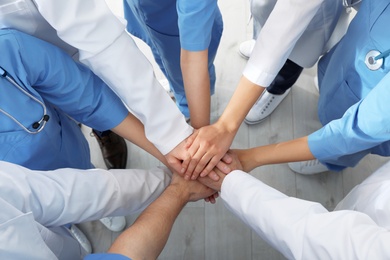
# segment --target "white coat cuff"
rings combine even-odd
[[[275,78],[277,74],[271,74],[263,71],[259,71],[259,70],[255,65],[248,62],[243,72],[243,76],[245,76],[248,80],[257,85],[264,87],[268,87],[272,82]]]

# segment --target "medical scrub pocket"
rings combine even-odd
[[[368,68],[365,62],[366,56],[371,50],[376,50],[382,53],[390,50],[390,31],[388,29],[390,18],[389,0],[374,1],[368,0],[363,1],[359,11],[349,26],[348,31],[341,42],[334,47],[329,53],[322,57],[318,65],[320,92],[318,110],[320,121],[324,125],[335,119],[341,118],[347,109],[362,99],[364,99],[370,92],[389,71],[390,67],[390,59],[385,57],[382,67],[377,70],[372,70]]]
[[[90,159],[90,152],[88,143],[80,130],[79,126],[75,122],[62,112],[58,112],[50,106],[47,107],[50,118],[43,131],[37,134],[29,134],[16,125],[17,130],[9,132],[4,132],[0,131],[0,160],[10,162],[36,170],[50,170],[67,167],[83,169],[93,168]],[[3,118],[0,116],[1,120],[9,120]]]

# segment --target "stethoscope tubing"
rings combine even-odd
[[[47,110],[45,104],[21,87],[9,74],[5,69],[0,66],[0,76],[4,78],[23,93],[36,102],[42,106],[43,110],[43,114],[42,118],[38,121],[33,123],[32,127],[37,130],[33,131],[32,131],[26,127],[19,121],[14,117],[7,112],[0,108],[0,112],[2,113],[11,119],[29,134],[36,134],[42,131],[44,128],[46,124],[49,119],[49,117],[47,114]]]

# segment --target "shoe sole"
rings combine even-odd
[[[253,121],[247,120],[245,117],[244,121],[246,124],[251,125],[259,124],[260,123],[266,119],[270,116],[272,115],[272,114],[279,106],[283,101],[289,94],[291,90],[291,88],[286,91],[288,91],[286,95],[281,99],[279,103],[269,115],[259,120]]]
[[[245,55],[239,50],[238,52],[240,56],[246,60],[250,60],[248,59],[251,58]]]
[[[249,125],[253,125],[258,124],[266,120],[269,116],[266,117],[260,120],[255,121],[251,121],[246,119],[244,119],[244,122]]]

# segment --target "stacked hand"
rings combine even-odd
[[[218,180],[217,175],[212,171],[224,156],[230,147],[235,134],[234,132],[229,132],[217,122],[215,124],[203,127],[195,131],[187,140],[187,146],[190,159],[183,163],[183,168],[186,168],[185,177],[187,179],[197,179],[199,176],[204,177],[210,174],[210,177],[215,180]]]

